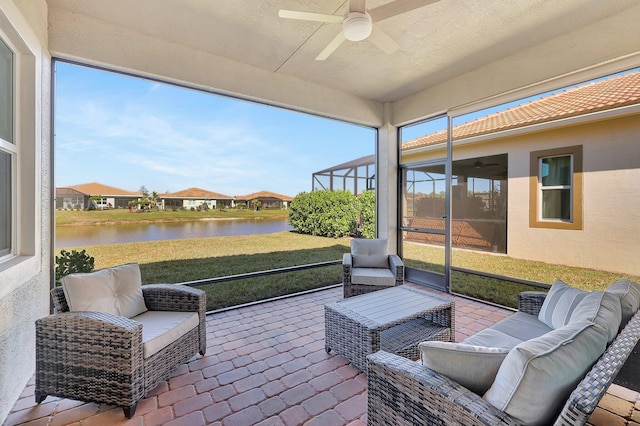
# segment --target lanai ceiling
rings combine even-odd
[[[264,84],[271,84],[270,79],[280,79],[280,85],[289,78],[377,103],[397,101],[496,62],[515,65],[513,73],[518,73],[519,53],[530,51],[528,69],[533,64],[550,71],[539,73],[539,78],[549,78],[561,71],[591,66],[594,59],[605,61],[628,53],[633,43],[640,52],[640,3],[636,0],[441,0],[374,24],[392,38],[401,48],[388,55],[367,40],[359,42],[346,41],[323,62],[314,59],[342,28],[341,24],[320,23],[278,18],[278,10],[284,9],[333,14],[347,14],[349,1],[338,0],[48,0],[49,14],[50,48],[55,55],[106,66],[109,57],[69,47],[83,38],[92,38],[87,29],[85,35],[77,28],[103,28],[100,43],[122,43],[117,33],[158,40],[223,60],[225,65],[220,69],[210,69],[210,73],[235,72],[234,64],[254,70]],[[390,0],[368,0],[367,8],[372,9],[390,2]],[[136,67],[136,59],[123,46],[123,52],[132,69]],[[600,53],[583,57],[581,51],[584,47],[598,49]],[[622,46],[611,43],[612,37],[620,39]],[[91,23],[81,27],[74,27],[80,21]],[[522,84],[515,75],[512,85]],[[181,59],[168,56],[167,61]],[[610,30],[603,38],[605,28]]]

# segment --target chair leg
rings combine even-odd
[[[129,407],[123,407],[124,414],[127,419],[131,419],[135,413],[135,412],[137,408],[137,403]]]
[[[40,404],[42,402],[46,399],[48,395],[37,392],[35,392],[35,400],[36,404]]]

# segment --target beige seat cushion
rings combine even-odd
[[[389,264],[386,239],[365,239],[359,238],[357,239],[352,239],[350,243],[353,265],[354,268],[389,268]]]
[[[553,284],[543,303],[538,315],[538,319],[552,328],[555,329],[565,326],[568,322],[573,310],[588,293],[588,292],[572,287],[560,280],[556,280]]]
[[[499,348],[494,348],[457,343],[434,341],[425,341],[418,345],[423,365],[451,379],[477,394],[482,395],[487,391],[493,382],[501,364],[510,350]]]
[[[371,285],[386,286],[391,286],[395,285],[395,277],[390,269],[370,268],[352,268],[351,284]]]
[[[150,311],[148,311],[133,318],[132,319],[143,324],[142,331],[143,350],[144,358],[150,357],[171,343],[183,336],[188,332],[199,325],[199,317],[197,312]]]
[[[485,394],[483,398],[498,409],[505,412],[524,425],[548,425],[555,419],[571,392],[605,350],[606,342],[605,334],[593,323],[585,321],[571,323],[537,338],[522,343],[512,349],[501,364],[493,384]]]
[[[142,291],[140,270],[137,262],[88,273],[80,273],[67,275],[61,279],[62,288],[67,302],[71,311],[98,311],[131,318],[147,310]]]

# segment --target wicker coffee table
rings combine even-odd
[[[428,340],[453,341],[455,336],[454,317],[454,301],[414,288],[402,285],[346,299],[325,305],[325,333],[326,341],[325,348],[327,352],[334,350],[346,358],[361,371],[366,371],[366,356],[381,350],[397,354],[410,359],[419,359],[418,343]]]

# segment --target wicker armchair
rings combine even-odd
[[[454,381],[427,368],[418,363],[387,352],[380,351],[368,357],[368,423],[375,425],[406,425],[427,424],[450,425],[517,425],[516,421],[484,400],[481,396],[474,393]],[[585,424],[632,352],[640,337],[640,311],[638,311],[617,336],[587,374],[572,392],[566,401],[554,424],[558,426],[572,426]],[[526,292],[519,297],[520,310],[537,315],[546,293]]]
[[[387,239],[353,239],[350,244],[352,252],[343,254],[343,289],[345,298],[367,293],[403,284],[404,278],[404,265],[399,256],[387,254]]]
[[[206,296],[203,291],[186,286],[166,284],[142,286],[144,301],[149,311],[198,312],[199,325],[148,358],[143,357],[142,324],[132,319],[111,314],[92,311],[70,312],[62,287],[53,288],[52,293],[55,314],[36,320],[36,373],[35,398],[37,403],[42,402],[48,395],[119,406],[123,407],[125,417],[130,418],[134,415],[138,402],[162,381],[167,379],[174,369],[191,358],[197,353],[204,355],[206,348],[205,306]]]

